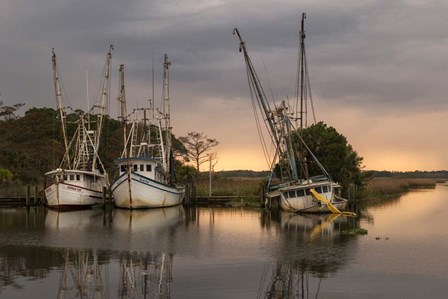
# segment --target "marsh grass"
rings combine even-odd
[[[365,193],[365,197],[369,198],[374,197],[378,198],[393,197],[409,191],[410,189],[417,188],[435,188],[436,183],[436,179],[414,178],[374,178],[367,183]]]
[[[366,189],[359,193],[357,197],[362,200],[383,199],[394,198],[412,189],[421,188],[435,188],[437,179],[415,178],[382,178],[376,177],[367,182]],[[241,198],[246,202],[259,202],[262,186],[266,181],[262,178],[233,177],[229,178],[216,178],[212,180],[212,196],[233,196],[238,197],[232,201],[239,202]],[[208,196],[209,183],[207,178],[203,178],[196,181],[196,190],[198,196]]]
[[[260,178],[255,178],[236,177],[232,178],[218,178],[212,180],[212,196],[235,196],[243,198],[250,200],[259,200],[261,189],[264,179]],[[196,182],[196,190],[198,196],[207,196],[209,193],[209,181],[206,179],[201,179]]]

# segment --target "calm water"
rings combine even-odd
[[[114,210],[108,213],[92,210],[60,213],[44,209],[0,209],[0,298],[250,298],[448,298],[448,187],[440,185],[435,190],[415,191],[387,204],[368,209],[360,219],[331,216],[304,216],[237,208],[205,208],[187,209],[180,207],[160,210],[138,211]],[[345,230],[359,227],[369,230],[366,236],[350,236],[343,234]]]

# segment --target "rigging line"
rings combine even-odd
[[[310,101],[313,117],[314,125],[316,122],[316,117],[315,112],[314,105],[313,101],[312,96],[311,82],[309,77],[308,64],[305,59],[305,69],[306,79],[308,90]]]
[[[251,61],[247,54],[245,55],[246,67],[247,71],[251,74],[251,82],[256,92],[256,95],[259,102],[260,110],[265,113],[267,118],[265,124],[268,129],[272,142],[277,145],[279,144],[279,140],[276,134],[274,126],[272,119],[269,119],[271,111],[267,98],[262,88],[261,83],[255,71]]]
[[[297,62],[297,66],[296,79],[294,89],[295,87],[295,101],[294,110],[296,122],[297,124],[298,114],[297,116],[298,112],[299,104],[298,106],[299,100],[299,92],[300,72],[300,62],[301,52],[300,39],[301,33],[299,30],[299,44],[297,56],[298,57]]]
[[[64,86],[61,74],[59,68],[59,64],[57,64],[57,68],[56,71],[58,75],[59,84],[61,89],[61,96],[64,100],[68,102],[69,106],[60,108],[64,108],[62,109],[67,108],[71,110],[72,111],[70,100]],[[62,95],[63,93],[63,97]],[[63,102],[62,104],[64,104]]]
[[[330,175],[319,161],[317,158],[310,149],[304,141],[300,135],[298,135],[299,138],[302,143],[306,148],[310,154],[324,174],[325,175],[331,180],[331,176]]]
[[[259,136],[260,142],[262,146],[263,153],[267,164],[269,167],[269,153],[261,126],[259,118],[257,111],[257,108],[255,104],[255,102],[252,97],[251,99],[253,110],[254,115],[256,122],[257,132]],[[252,96],[252,89],[250,88],[251,98]]]
[[[275,104],[275,100],[273,92],[271,85],[270,78],[268,73],[267,70],[263,56],[262,57],[263,67],[265,72],[268,84],[272,99],[273,104],[274,102],[274,107],[276,106]]]
[[[253,110],[254,116],[256,121],[257,131],[261,143],[264,156],[268,166],[269,166],[269,154],[266,143],[260,123],[259,117],[257,112],[256,103],[259,105],[258,101],[254,99],[254,88],[250,78],[252,78],[248,69],[246,69],[248,74],[247,79],[248,77],[249,88]]]

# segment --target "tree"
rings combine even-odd
[[[363,187],[367,177],[361,170],[363,157],[362,159],[348,142],[345,136],[337,132],[335,128],[327,125],[321,121],[302,130],[302,137],[305,143],[332,177],[332,179],[341,185],[343,192],[346,192],[348,187],[352,185],[359,187]],[[310,175],[320,174],[312,158],[308,152],[307,160],[309,164]]]
[[[18,117],[16,114],[17,110],[19,110],[22,106],[26,105],[23,103],[19,103],[12,106],[5,106],[3,102],[4,101],[0,101],[0,119],[6,120],[17,119]]]
[[[0,168],[0,183],[3,182],[5,182],[11,180],[13,178],[13,174],[8,169]]]
[[[190,132],[187,136],[183,137],[179,137],[179,139],[183,144],[187,152],[185,156],[185,159],[187,162],[191,160],[195,163],[198,172],[200,165],[208,161],[209,161],[208,151],[215,146],[219,145],[219,142],[215,139],[211,139],[202,133],[194,132]]]

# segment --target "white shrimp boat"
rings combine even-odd
[[[178,205],[183,201],[185,191],[184,187],[176,185],[174,173],[174,161],[171,148],[171,133],[169,103],[168,73],[170,64],[166,54],[164,62],[163,104],[162,111],[154,110],[154,102],[151,108],[135,109],[132,114],[134,118],[130,127],[129,134],[126,133],[128,118],[126,111],[126,105],[124,89],[124,73],[123,66],[120,67],[120,84],[121,88],[119,100],[121,104],[121,116],[124,126],[124,149],[120,158],[116,160],[120,174],[111,187],[115,204],[118,208],[135,209],[156,208],[169,207]]]
[[[55,53],[53,49],[52,57],[56,98],[59,112],[65,149],[65,153],[58,168],[46,173],[46,181],[45,196],[48,207],[60,210],[77,209],[88,208],[96,204],[101,202],[104,188],[108,186],[108,178],[103,165],[98,155],[99,146],[104,114],[106,109],[105,105],[108,103],[110,75],[111,54],[112,46],[107,54],[106,62],[104,68],[101,95],[99,103],[94,105],[88,113],[79,115],[79,119],[75,121],[77,128],[69,142],[67,135],[67,127],[68,123],[66,113],[62,101],[62,91]]]
[[[271,159],[271,174],[268,179],[265,195],[265,201],[277,200],[282,210],[293,212],[310,213],[329,212],[340,213],[346,209],[347,200],[337,196],[338,184],[332,181],[330,176],[305,143],[301,137],[302,130],[306,125],[307,112],[306,95],[310,93],[305,55],[304,40],[305,36],[304,29],[305,14],[303,14],[300,36],[300,53],[297,100],[295,104],[291,105],[285,100],[279,104],[271,103],[267,98],[247,52],[245,44],[237,28],[234,29],[234,34],[237,34],[240,42],[240,50],[244,55],[252,101],[257,103],[259,111],[254,105],[254,113],[262,115],[255,120],[264,119],[266,126],[275,149],[275,153]],[[308,167],[309,163],[306,159],[307,153],[312,158],[322,174],[314,177],[309,176]],[[263,138],[261,138],[265,153],[269,152]],[[258,122],[259,132],[263,130]],[[293,143],[293,139],[297,140],[297,144]]]

